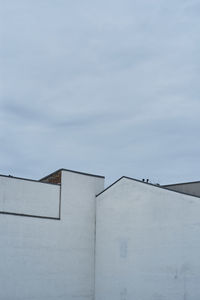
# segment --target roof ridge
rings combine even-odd
[[[95,196],[97,197],[102,194],[109,189],[114,185],[120,181],[121,179],[125,178],[139,183],[144,184],[167,191],[169,191],[173,193],[176,193],[181,194],[187,196],[198,198],[200,199],[200,196],[193,195],[186,193],[178,191],[175,191],[167,188],[163,186],[154,184],[147,182],[142,181],[131,177],[125,176],[123,176],[121,177],[110,185],[108,187],[98,194]]]

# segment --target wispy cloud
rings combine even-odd
[[[63,167],[104,174],[108,177],[109,182],[122,175],[126,175],[140,178],[149,177],[162,183],[183,180],[199,180],[199,172],[198,168],[200,147],[199,136],[200,87],[199,83],[200,63],[200,44],[199,40],[200,20],[200,4],[195,0],[154,1],[150,0],[101,1],[97,3],[90,1],[54,1],[46,0],[24,1],[7,0],[1,2],[0,31],[0,138],[1,147],[0,172],[23,176],[40,177],[57,168]]]

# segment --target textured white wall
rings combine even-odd
[[[97,197],[96,274],[96,300],[200,300],[200,262],[199,258],[200,252],[200,199],[166,190],[142,183],[125,178],[123,178],[109,189]]]
[[[0,176],[0,211],[3,212],[32,215],[39,216],[54,217],[58,219],[59,215],[60,186],[38,182],[31,181],[18,179],[10,177],[6,177]]]
[[[62,263],[62,267],[65,268],[65,287],[68,292],[63,299],[93,300],[94,296],[94,268],[95,256],[94,258],[95,244],[95,195],[104,189],[104,179],[95,177],[80,175],[75,173],[63,172],[62,179],[62,209],[61,207],[62,214],[65,243],[65,257]],[[61,274],[61,275],[63,279],[63,274]]]
[[[95,221],[95,194],[99,193],[103,188],[104,181],[103,178],[94,177],[63,171],[62,176],[61,203],[61,220],[53,220],[7,215],[0,215],[0,299],[5,300],[84,300],[93,300],[94,292],[94,251]]]

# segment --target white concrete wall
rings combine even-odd
[[[95,196],[104,189],[104,179],[95,177],[87,176],[79,174],[67,172],[63,172],[62,177],[62,207],[61,209],[62,213],[61,217],[63,220],[65,244],[64,243],[65,251],[65,258],[62,263],[62,266],[65,270],[65,287],[68,292],[64,299],[90,300],[94,300],[94,267],[95,259],[94,255],[95,251]]]
[[[62,175],[61,198],[61,220],[53,220],[7,215],[0,215],[0,299],[5,300],[85,300],[93,300],[94,294],[94,248],[95,226],[95,195],[103,189],[104,182],[103,178],[89,176],[63,171]]]
[[[38,182],[18,179],[10,177],[6,177],[0,176],[0,212],[4,212],[21,214],[25,214],[37,216],[53,217],[58,218],[59,216],[60,186],[57,185],[47,184]]]
[[[96,271],[96,300],[200,300],[200,199],[155,187],[150,185],[131,180],[132,179],[123,178],[109,189],[97,197]]]

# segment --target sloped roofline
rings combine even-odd
[[[92,174],[76,171],[63,168],[61,168],[51,173],[40,179],[39,180],[26,178],[20,177],[9,175],[0,174],[0,178],[1,177],[12,179],[16,179],[20,180],[33,182],[45,184],[54,185],[60,185],[60,183],[55,183],[45,182],[41,181],[51,176],[52,175],[56,174],[57,172],[66,171],[73,173],[89,176],[100,178],[105,178],[104,176]]]
[[[59,186],[60,184],[53,183],[43,182],[42,181],[28,178],[18,177],[10,175],[8,175],[0,174],[0,178],[1,177],[12,179],[16,179],[26,181],[40,183],[44,184],[57,185]]]
[[[150,183],[145,182],[131,177],[123,176],[121,177],[110,185],[108,187],[98,194],[95,196],[97,197],[104,193],[105,192],[113,186],[123,179],[127,179],[144,184],[152,186],[156,188],[157,188],[167,191],[165,190],[172,192],[172,193],[176,193],[192,197],[199,198],[200,198],[200,196],[193,195],[186,193],[178,191],[175,191],[170,189],[166,187],[161,185],[157,185]]]
[[[103,178],[104,180],[105,176],[98,175],[82,172],[73,170],[62,168],[61,168],[55,171],[40,179],[39,181],[43,180],[59,172],[64,171],[65,171],[78,174],[83,175],[94,177],[101,178]]]
[[[191,181],[193,182],[190,182],[176,183],[164,185],[160,185],[163,187],[173,186],[178,185],[182,185],[193,184],[200,183],[200,181]]]

